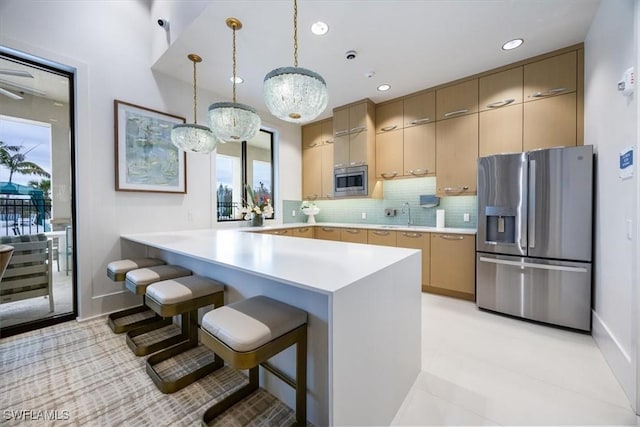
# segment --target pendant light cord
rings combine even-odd
[[[298,13],[297,0],[294,0],[294,67],[298,67],[298,40],[297,35],[298,31],[297,26],[297,15]]]
[[[194,117],[194,124],[197,124],[197,117],[196,113],[197,109],[197,99],[196,78],[196,62],[194,59],[193,64],[193,86],[194,92],[193,99],[194,109],[193,113]]]
[[[236,25],[232,26],[233,32],[233,102],[236,103],[236,65],[237,67],[236,60]]]

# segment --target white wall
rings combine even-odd
[[[636,371],[638,328],[637,270],[639,261],[637,223],[639,219],[638,206],[638,118],[637,93],[630,97],[623,97],[615,87],[627,67],[637,66],[636,47],[637,37],[635,30],[636,2],[632,0],[603,0],[585,41],[585,144],[593,144],[597,153],[595,234],[595,280],[594,337],[634,407],[636,402]],[[622,181],[618,176],[619,153],[633,146],[637,149],[634,156],[636,172],[633,179]],[[633,222],[632,236],[627,236],[627,221]]]
[[[3,0],[0,4],[0,44],[24,52],[76,68],[76,144],[77,170],[76,185],[78,281],[80,317],[84,319],[137,303],[136,299],[119,284],[112,283],[105,275],[106,263],[120,257],[120,235],[124,233],[185,229],[210,228],[213,224],[215,188],[211,181],[214,173],[210,156],[187,154],[187,194],[131,193],[114,191],[114,125],[113,100],[117,99],[187,118],[188,123],[192,121],[192,86],[151,70],[152,44],[160,30],[149,1],[67,1]],[[287,165],[276,180],[278,207],[283,198],[297,199],[300,195],[300,127],[281,122],[269,123],[271,116],[260,112],[265,126],[277,132],[277,164]],[[221,96],[199,91],[198,123],[206,123],[206,105]],[[154,2],[163,5],[167,11],[176,10],[177,1]]]

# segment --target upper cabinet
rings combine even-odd
[[[539,99],[571,92],[575,92],[577,87],[577,52],[576,50],[524,65],[524,102],[534,101]]]
[[[463,115],[477,113],[478,111],[478,79],[473,79],[450,86],[445,87],[436,91],[436,116],[437,120],[445,120]]]
[[[427,92],[423,92],[416,95],[408,96],[403,99],[404,123],[404,128],[430,123],[436,120],[436,91],[429,91]]]
[[[334,167],[344,167],[368,164],[370,168],[375,168],[375,138],[373,130],[375,118],[375,105],[369,100],[364,100],[357,103],[347,106],[334,109],[333,123],[334,161]]]
[[[510,105],[521,103],[523,98],[523,66],[511,69],[486,76],[479,79],[479,110],[482,111],[498,109]]]
[[[387,132],[403,128],[403,103],[401,99],[396,101],[376,106],[376,133]]]
[[[437,140],[436,144],[437,194],[441,196],[472,195],[476,193],[478,145],[478,115],[474,114],[447,120],[436,122]]]
[[[332,119],[330,119],[302,126],[302,198],[313,200],[324,198],[333,198],[333,134]]]

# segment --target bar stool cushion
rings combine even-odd
[[[202,320],[202,328],[223,342],[235,351],[242,352],[252,351],[269,342],[306,323],[307,319],[307,312],[264,296],[257,296],[215,309],[205,314]]]
[[[174,304],[198,298],[204,296],[224,291],[224,285],[219,282],[206,277],[194,275],[192,276],[181,277],[169,280],[165,280],[149,285],[146,290],[146,295],[161,304]]]
[[[172,279],[183,276],[188,276],[192,274],[190,270],[184,268],[176,265],[161,265],[151,267],[132,270],[126,274],[126,288],[137,294],[144,294],[147,286],[158,281]]]
[[[107,266],[107,276],[116,281],[123,281],[127,272],[136,269],[166,264],[165,262],[159,259],[151,258],[134,258],[132,259],[126,259],[110,262]]]

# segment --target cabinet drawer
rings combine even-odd
[[[438,288],[456,293],[471,295],[475,295],[475,236],[467,235],[436,233],[431,234],[430,288]]]
[[[302,228],[297,228],[293,229],[293,236],[296,237],[310,238],[314,238],[314,228],[312,227],[300,227]]]
[[[271,230],[264,233],[267,234],[278,235],[283,236],[291,236],[292,234],[292,230],[290,229],[280,229],[276,230]]]
[[[416,249],[422,250],[421,256],[422,266],[422,282],[423,288],[429,285],[430,271],[430,234],[421,232],[409,232],[403,231],[404,232],[396,231],[397,247]]]
[[[340,230],[341,236],[341,241],[345,242],[358,243],[367,243],[367,230],[351,228],[345,228]]]
[[[368,244],[396,247],[396,231],[378,230],[368,230]]]
[[[341,234],[339,228],[331,227],[316,227],[315,234],[316,239],[339,241],[341,240]]]

